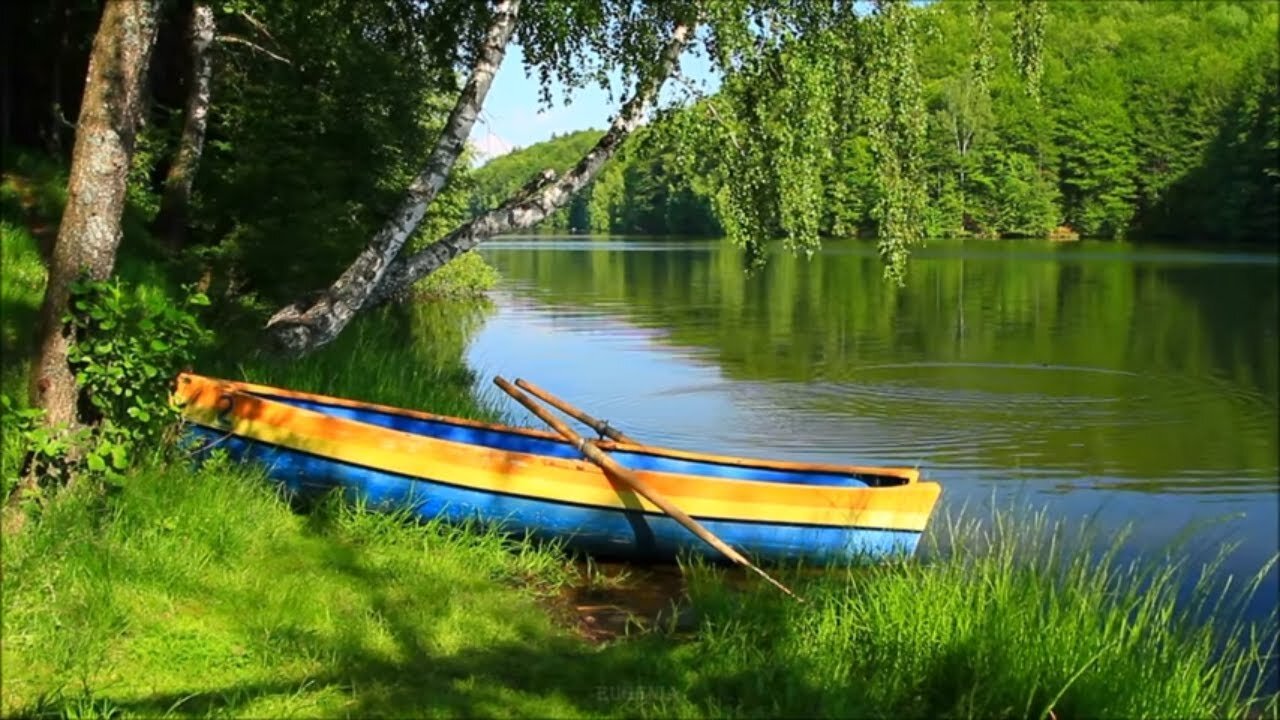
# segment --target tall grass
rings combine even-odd
[[[694,574],[694,600],[709,613],[697,654],[708,659],[710,707],[719,715],[781,714],[838,717],[1068,717],[1243,718],[1253,714],[1277,715],[1276,695],[1261,697],[1266,681],[1275,681],[1276,614],[1259,624],[1244,623],[1244,609],[1270,565],[1242,585],[1218,574],[1220,560],[1196,571],[1157,559],[1117,563],[1124,536],[1102,543],[1092,527],[1052,521],[1044,514],[1011,508],[986,518],[940,517],[931,536],[936,556],[932,561],[854,568],[795,580],[809,604],[802,607],[764,591],[728,592],[714,570],[699,568]],[[1174,601],[1188,580],[1194,585],[1190,603]]]
[[[498,420],[501,415],[491,395],[478,395],[473,371],[462,360],[468,337],[489,313],[489,306],[472,300],[441,301],[387,307],[356,319],[342,335],[319,351],[299,359],[278,357],[260,345],[262,337],[245,337],[236,343],[221,347],[204,359],[198,370],[210,374],[442,414],[455,415],[484,420]]]
[[[1172,603],[1182,572],[1162,565],[1114,564],[1115,548],[1078,553],[1090,538],[1041,514],[1014,523],[1007,511],[984,519],[942,521],[937,535],[964,554],[920,562],[791,573],[788,579],[808,600],[803,606],[758,583],[727,580],[723,567],[686,566],[700,625],[694,639],[680,643],[658,632],[595,649],[552,622],[541,601],[577,576],[555,548],[535,546],[485,528],[415,523],[330,499],[303,514],[291,512],[255,470],[215,461],[194,472],[179,466],[136,473],[114,496],[71,495],[52,505],[36,526],[4,547],[3,714],[119,713],[152,716],[396,716],[786,717],[1222,718],[1277,717],[1276,697],[1249,705],[1274,646],[1274,621],[1252,629],[1229,620],[1257,580],[1228,595],[1206,578],[1197,586],[1200,603],[1221,604],[1210,625],[1193,621],[1196,608]]]

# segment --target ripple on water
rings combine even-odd
[[[575,382],[571,376],[556,380],[554,366],[539,367],[530,378],[644,442],[719,453],[786,459],[919,466],[944,472],[974,472],[986,477],[1057,478],[1125,477],[1133,479],[1132,489],[1146,491],[1160,482],[1171,492],[1230,492],[1276,484],[1276,399],[1211,374],[1141,373],[1112,368],[1050,363],[911,362],[832,366],[819,364],[810,381],[752,380],[725,375],[723,356],[710,363],[705,349],[683,346],[659,323],[636,317],[624,324],[597,306],[548,305],[517,293],[501,298],[504,323],[541,328],[538,339],[567,362],[588,349],[612,369],[593,371],[593,377],[617,376],[617,382]],[[1105,489],[1101,484],[1081,482],[1079,489]]]
[[[1240,436],[1256,435],[1264,454],[1275,426],[1275,412],[1252,393],[1224,393],[1217,385],[1171,375],[1150,375],[1091,368],[967,364],[923,363],[863,367],[848,374],[853,380],[764,384],[734,392],[745,416],[756,419],[736,429],[735,443],[797,451],[808,448],[813,458],[851,452],[889,462],[911,462],[956,469],[1036,468],[1090,475],[1101,473],[1133,474],[1140,482],[1154,475],[1185,479],[1169,489],[1184,492],[1184,483],[1199,483],[1202,489],[1220,483],[1224,489],[1256,485],[1274,477],[1276,463],[1236,458]],[[1026,382],[1026,376],[1047,371],[1077,375],[1071,382]],[[1228,404],[1229,427],[1220,426],[1204,416],[1212,405]],[[1233,443],[1214,443],[1214,434],[1233,434]],[[793,412],[779,412],[779,407],[795,408]]]

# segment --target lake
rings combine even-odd
[[[494,310],[470,343],[467,359],[487,384],[494,374],[531,380],[642,441],[696,450],[800,460],[918,467],[944,488],[938,514],[990,504],[1029,503],[1065,519],[1093,517],[1107,531],[1132,522],[1134,548],[1158,549],[1194,525],[1191,560],[1211,557],[1223,542],[1240,542],[1226,569],[1250,576],[1277,551],[1280,460],[1278,297],[1280,264],[1274,254],[1228,253],[1108,243],[943,242],[916,249],[902,289],[884,282],[874,243],[833,241],[810,260],[775,251],[765,269],[747,277],[739,250],[719,241],[538,236],[497,239],[483,246],[482,255],[502,273]],[[1276,604],[1276,582],[1268,582],[1252,608],[1259,613]],[[535,417],[504,396],[499,399],[519,423],[540,426]]]

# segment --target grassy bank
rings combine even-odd
[[[935,517],[928,562],[780,575],[809,601],[800,606],[760,583],[700,564],[683,568],[696,621],[692,633],[647,632],[606,644],[588,642],[556,613],[563,588],[583,581],[579,567],[555,547],[537,546],[484,529],[414,524],[330,502],[303,511],[289,507],[256,470],[215,461],[197,469],[180,456],[144,462],[103,492],[86,485],[57,497],[21,534],[4,541],[0,712],[5,716],[209,716],[864,717],[1247,717],[1252,675],[1274,658],[1262,654],[1268,629],[1236,623],[1235,612],[1247,597],[1238,578],[1227,590],[1206,581],[1195,601],[1219,606],[1211,624],[1197,622],[1196,606],[1173,605],[1182,573],[1199,571],[1154,560],[1147,566],[1118,565],[1113,554],[1078,552],[1095,544],[1079,532],[1022,512],[968,521]],[[477,395],[461,354],[470,325],[484,316],[475,305],[433,303],[361,320],[332,345],[300,362],[280,362],[235,343],[237,327],[222,328],[223,343],[200,361],[200,371],[475,417],[497,418],[495,406]],[[3,270],[5,307],[35,307],[42,280],[35,234],[6,211]],[[5,348],[20,347],[34,313],[5,313]],[[6,367],[5,390],[21,386],[21,369]],[[1260,707],[1265,717],[1280,717],[1274,696]],[[19,451],[6,437],[5,475]]]
[[[693,566],[686,573],[699,627],[691,638],[678,640],[659,631],[602,646],[590,645],[547,612],[547,604],[576,572],[554,548],[528,546],[480,528],[407,525],[394,518],[328,503],[305,514],[291,511],[254,472],[216,464],[195,472],[176,466],[144,469],[109,497],[68,496],[26,533],[4,546],[4,715],[83,714],[86,710],[123,716],[1244,717],[1248,673],[1263,661],[1254,651],[1261,637],[1235,636],[1221,655],[1215,656],[1215,636],[1226,623],[1206,627],[1172,611],[1175,574],[1157,568],[1141,573],[1068,553],[1060,527],[1054,551],[1048,542],[1031,548],[1031,538],[1055,538],[1052,527],[1007,526],[996,535],[940,522],[938,539],[978,549],[960,560],[785,577],[809,600],[804,607],[752,582],[726,582],[723,570]]]

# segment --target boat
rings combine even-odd
[[[268,477],[299,496],[316,496],[337,490],[374,508],[403,509],[422,520],[485,521],[518,535],[560,542],[566,549],[613,559],[670,561],[691,554],[716,560],[719,553],[644,495],[585,457],[582,446],[554,432],[482,422],[186,372],[177,376],[174,396],[198,459],[221,447],[232,459],[264,466]],[[913,555],[941,493],[938,483],[923,481],[917,469],[834,465],[723,456],[607,439],[587,441],[730,546],[759,561],[810,564],[844,563]]]

